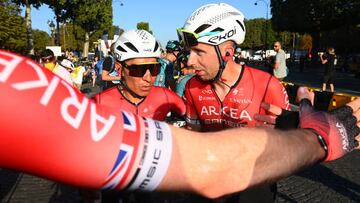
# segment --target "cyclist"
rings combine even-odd
[[[289,109],[289,103],[288,96],[285,89],[278,79],[263,71],[251,68],[244,64],[239,64],[234,61],[234,55],[236,51],[236,47],[244,41],[246,30],[244,20],[244,15],[237,9],[225,3],[218,4],[207,4],[197,9],[186,21],[183,28],[177,29],[180,41],[184,43],[185,49],[189,49],[190,53],[187,64],[195,70],[196,76],[192,77],[187,83],[185,90],[186,118],[187,125],[189,129],[204,131],[217,131],[225,128],[242,127],[255,127],[256,121],[255,114],[271,114],[261,107],[262,102],[270,103],[285,109]],[[253,202],[260,202],[269,201],[274,198],[275,186],[267,187],[266,186],[253,191],[247,191],[241,194],[242,201]]]
[[[306,89],[301,89],[297,92],[302,94],[300,105],[300,129],[284,131],[259,128],[252,129],[242,128],[203,134],[174,127],[167,124],[95,104],[68,84],[28,59],[0,50],[0,93],[2,100],[0,107],[0,156],[0,167],[21,171],[76,186],[89,188],[146,190],[151,191],[155,190],[189,191],[213,198],[281,179],[318,162],[338,159],[353,150],[356,144],[354,139],[360,140],[360,98],[330,113],[317,112],[312,109]],[[19,112],[13,110],[23,106]]]
[[[164,121],[169,112],[173,112],[180,116],[185,115],[185,105],[180,97],[170,90],[166,88],[153,86],[155,77],[159,74],[160,64],[157,60],[160,58],[160,47],[157,41],[151,34],[144,30],[130,30],[123,33],[114,44],[114,49],[113,53],[115,57],[115,66],[119,66],[121,74],[121,83],[118,85],[96,95],[96,101],[100,104],[121,109],[143,116],[159,120]]]
[[[209,4],[201,7],[195,11],[191,17],[185,22],[185,26],[178,30],[179,37],[185,45],[190,51],[188,62],[188,66],[192,66],[195,70],[196,76],[189,80],[185,91],[185,95],[187,110],[186,117],[188,126],[192,129],[212,131],[230,127],[255,126],[256,121],[253,116],[259,113],[263,114],[267,113],[264,109],[260,107],[261,102],[266,102],[271,103],[285,109],[289,109],[289,104],[288,97],[284,88],[281,84],[278,79],[262,71],[251,68],[245,65],[241,65],[234,62],[233,57],[236,45],[241,44],[245,37],[244,17],[242,13],[233,7],[224,3],[218,4]]]
[[[187,51],[182,51],[178,56],[177,61],[176,61],[178,65],[176,65],[180,68],[181,74],[181,76],[177,79],[175,89],[176,93],[181,97],[183,97],[185,90],[186,85],[189,80],[195,75],[195,72],[193,68],[188,66],[187,65],[187,61],[189,54]]]
[[[181,50],[180,43],[175,40],[171,40],[167,42],[165,56],[158,59],[161,65],[161,68],[159,73],[155,80],[154,85],[156,86],[165,87],[169,87],[170,89],[174,89],[175,85],[174,74],[174,63],[176,60],[177,56]]]

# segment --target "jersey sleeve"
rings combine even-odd
[[[197,112],[194,105],[190,87],[191,82],[191,78],[190,81],[186,84],[183,98],[185,102],[186,110],[186,120],[187,126],[197,129],[201,129],[201,127],[200,120],[199,120]]]
[[[265,94],[264,101],[268,103],[272,104],[287,110],[290,110],[289,98],[285,88],[278,79],[272,76],[271,77],[271,78],[268,85],[267,90]]]
[[[171,158],[172,146],[171,130],[167,124],[106,107],[96,104],[49,71],[26,58],[0,50],[0,94],[2,99],[0,107],[0,167],[17,170],[75,186],[97,189],[120,189],[127,188],[137,190],[153,190],[159,185],[166,173]]]
[[[184,116],[186,112],[186,109],[185,104],[182,98],[180,97],[174,92],[168,89],[164,88],[164,90],[166,93],[168,100],[169,105],[170,103],[170,108],[171,112],[173,112],[180,116]]]

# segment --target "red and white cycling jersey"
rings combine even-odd
[[[135,190],[153,190],[158,186],[165,175],[171,158],[172,146],[171,131],[167,124],[138,116],[131,113],[96,104],[59,77],[32,61],[23,57],[0,50],[0,96],[1,100],[0,111],[0,167],[18,170],[76,186],[98,189],[116,189],[127,188]]]
[[[284,109],[289,109],[289,103],[288,96],[285,89],[278,79],[265,72],[245,66],[244,65],[238,80],[234,86],[229,91],[222,102],[218,98],[210,82],[203,81],[197,77],[193,77],[187,84],[185,91],[186,115],[186,121],[193,125],[201,125],[202,130],[211,131],[221,130],[225,128],[240,127],[245,126],[254,127],[255,123],[254,116],[256,114],[268,114],[265,110],[260,107],[261,102],[265,102],[276,105]]]
[[[116,108],[130,112],[144,117],[151,118],[155,120],[164,121],[168,113],[171,112],[175,113],[180,116],[185,115],[185,105],[183,101],[180,97],[170,90],[165,88],[159,87],[152,87],[151,91],[147,97],[137,105],[131,102],[123,96],[120,90],[121,86],[116,86],[118,87],[113,87],[95,96],[97,103],[102,105]]]

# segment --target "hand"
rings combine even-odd
[[[262,109],[263,108],[267,111],[273,114],[274,115],[269,115],[257,114],[253,117],[257,121],[255,124],[256,127],[271,128],[275,128],[284,130],[298,128],[299,120],[299,115],[297,111],[289,111],[281,108],[275,105],[264,102],[261,105]],[[307,88],[303,87],[299,87],[297,93],[297,100],[308,99],[313,103],[314,99],[314,93],[309,91],[308,90]]]
[[[264,102],[262,102],[260,106],[268,112],[272,113],[274,115],[259,114],[255,114],[254,116],[255,121],[256,119],[255,127],[268,128],[275,128],[276,118],[282,113],[283,109],[275,105]]]
[[[324,160],[329,161],[337,159],[352,151],[354,149],[359,149],[360,131],[360,97],[344,106],[332,111],[328,113],[324,112],[316,111],[312,108],[311,103],[308,99],[301,100],[300,105],[300,128],[308,129],[312,129],[314,133],[318,135],[320,141],[323,145],[323,147],[327,154]]]

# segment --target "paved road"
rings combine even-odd
[[[330,163],[317,165],[278,182],[278,194],[275,202],[289,202],[293,203],[298,202],[360,202],[360,152],[353,152],[342,159]],[[13,203],[22,202],[77,202],[79,197],[76,189],[71,187],[55,184],[53,182],[27,175],[20,174],[16,172],[0,169],[0,202],[9,202]],[[322,70],[317,68],[307,69],[302,73],[296,68],[290,68],[290,74],[287,80],[298,83],[319,87],[322,75]],[[345,73],[338,73],[338,77],[335,84],[338,91],[359,94],[360,90],[360,79],[355,78],[353,74]],[[100,91],[99,87],[93,87],[89,84],[84,84],[82,90],[90,97]]]

